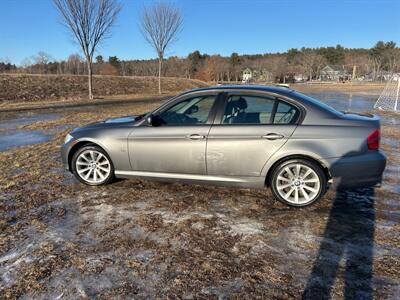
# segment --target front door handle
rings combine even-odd
[[[261,137],[268,140],[275,140],[284,138],[284,135],[273,133],[269,133]]]
[[[192,134],[187,137],[192,140],[196,140],[205,139],[205,136],[204,135],[196,134]]]

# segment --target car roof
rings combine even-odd
[[[222,84],[187,91],[180,95],[184,95],[197,92],[208,91],[213,91],[220,90],[221,92],[226,91],[239,90],[247,91],[251,90],[256,91],[262,91],[274,93],[292,98],[303,105],[305,105],[307,109],[313,108],[318,110],[320,112],[326,113],[337,116],[342,114],[328,105],[316,99],[312,98],[286,86],[281,86],[277,85],[273,86],[262,85],[244,84],[236,84],[232,85],[226,84]]]
[[[281,94],[285,95],[294,92],[294,90],[290,88],[286,87],[278,86],[254,85],[247,84],[245,85],[240,85],[221,84],[223,85],[218,85],[201,88],[190,90],[182,94],[186,94],[196,92],[214,90],[222,90],[220,91],[228,90],[245,90],[264,91]]]

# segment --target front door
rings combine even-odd
[[[232,93],[227,96],[225,108],[223,114],[220,118],[220,124],[214,124],[211,129],[208,137],[207,150],[207,169],[209,175],[242,176],[260,176],[263,167],[269,158],[280,148],[284,145],[295,129],[300,113],[299,109],[292,105],[273,96],[263,94],[245,93]]]
[[[159,172],[166,173],[195,174],[206,175],[206,143],[213,117],[211,113],[214,109],[216,99],[216,95],[204,94],[175,101],[162,110],[154,114],[153,119],[157,121],[151,126],[145,125],[135,128],[130,135],[128,140],[131,165],[133,171]]]

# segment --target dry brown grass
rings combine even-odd
[[[136,180],[125,180],[103,187],[89,187],[78,183],[62,168],[59,154],[61,142],[68,130],[58,131],[50,142],[1,152],[0,195],[0,270],[6,279],[0,282],[0,298],[90,298],[109,299],[114,297],[142,299],[152,298],[167,299],[187,298],[204,299],[230,298],[235,299],[257,298],[262,299],[300,299],[308,277],[311,273],[322,239],[327,238],[333,249],[324,258],[334,260],[341,248],[340,235],[348,235],[355,244],[352,253],[364,253],[363,243],[371,242],[363,234],[363,228],[376,227],[374,239],[373,278],[374,298],[393,298],[399,286],[399,256],[398,195],[385,188],[375,191],[375,209],[367,208],[361,194],[355,199],[349,198],[342,203],[342,212],[350,220],[345,227],[337,221],[337,235],[323,236],[329,218],[336,219],[330,212],[336,194],[329,192],[321,201],[310,207],[302,209],[291,209],[273,200],[270,191],[167,184]],[[76,126],[114,116],[143,113],[157,104],[113,106],[106,110],[89,108],[84,110],[63,112],[61,119],[40,122],[20,128],[50,130],[60,124]],[[340,264],[331,293],[332,298],[343,298],[345,264]],[[395,129],[383,127],[383,134],[399,140]],[[394,157],[398,149],[384,144],[385,151]],[[361,276],[351,283],[354,290],[365,279]],[[364,217],[352,226],[355,210]],[[360,270],[371,266],[360,260]],[[388,165],[398,164],[398,160],[389,160]]]
[[[80,99],[87,99],[87,76],[58,75],[42,75],[0,74],[0,101],[14,102],[27,101],[61,100]],[[134,77],[112,76],[94,76],[93,81],[94,93],[95,97],[104,97],[120,95],[153,95],[157,94],[158,89],[158,77]],[[203,81],[180,78],[176,78],[164,77],[162,81],[163,92],[167,94],[207,86]]]

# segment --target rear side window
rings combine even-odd
[[[274,98],[254,96],[250,95],[233,95],[228,98],[227,104],[225,110],[223,121],[224,124],[271,124],[272,120],[272,114],[274,106],[275,100]]]
[[[281,101],[279,101],[277,107],[276,111],[274,115],[274,124],[293,124],[297,121],[299,113],[298,109],[291,105]]]
[[[295,91],[291,94],[294,96],[299,98],[304,101],[310,102],[315,105],[337,116],[342,116],[343,114],[343,113],[338,111],[325,103],[322,102],[316,99],[301,93]]]
[[[296,122],[300,113],[297,108],[284,102],[280,101],[273,97],[243,94],[245,95],[233,95],[229,96],[225,109],[223,120],[223,124],[238,124],[236,125],[245,124],[292,124]]]

